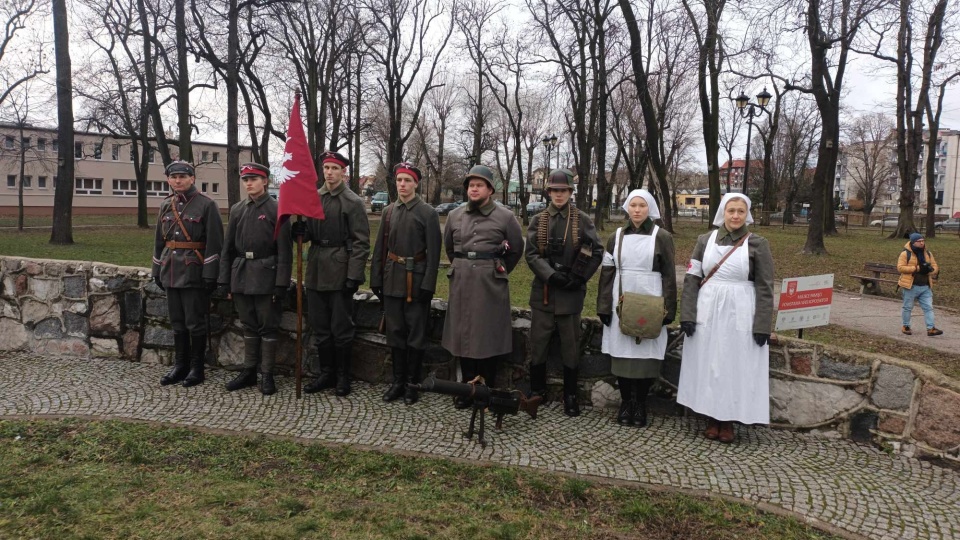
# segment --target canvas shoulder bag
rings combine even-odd
[[[663,297],[633,292],[624,292],[622,285],[623,280],[622,269],[622,246],[625,232],[622,227],[618,238],[617,255],[617,270],[621,273],[619,281],[619,298],[617,308],[620,331],[625,335],[637,338],[637,344],[642,339],[655,339],[660,336],[663,320],[666,313]]]

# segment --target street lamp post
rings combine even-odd
[[[551,165],[551,156],[553,149],[557,146],[558,140],[557,135],[550,135],[552,136],[542,138],[542,142],[547,152],[546,165],[543,178],[544,186],[546,185],[548,174],[549,176]]]
[[[765,88],[756,96],[757,104],[750,102],[750,98],[743,92],[735,100],[738,108],[742,117],[747,119],[748,127],[748,137],[746,151],[746,161],[744,169],[744,174],[742,182],[742,193],[749,198],[748,187],[751,158],[750,152],[751,144],[753,119],[759,117],[764,113],[770,114],[766,107],[772,97]]]

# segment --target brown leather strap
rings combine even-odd
[[[187,242],[171,241],[167,241],[165,244],[166,247],[172,249],[185,249],[198,250],[205,249],[206,245],[204,242]]]
[[[401,264],[405,264],[407,259],[410,259],[411,257],[403,257],[399,256],[392,252],[388,252],[386,257],[390,260]],[[422,251],[412,257],[412,258],[414,262],[420,262],[426,259],[426,251]]]
[[[183,244],[189,243],[193,243],[191,237],[182,221],[176,205],[176,198],[181,196],[178,194],[174,194],[174,200],[171,200],[171,204],[170,206],[177,225],[183,233],[187,241]],[[193,249],[196,255],[202,263],[204,260],[204,255],[198,250],[205,249],[205,243],[196,242],[195,244],[199,244],[203,247],[185,247],[182,249]],[[193,199],[193,197],[184,204],[185,209]]]
[[[710,272],[700,283],[701,289],[705,283],[715,274],[720,267],[749,237],[752,233],[748,233],[742,237],[734,246],[714,267]]]

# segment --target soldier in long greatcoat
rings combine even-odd
[[[528,229],[525,257],[534,275],[530,293],[531,321],[530,339],[531,347],[531,391],[533,395],[545,396],[547,351],[553,334],[559,336],[563,366],[564,413],[568,416],[579,416],[580,412],[577,395],[577,383],[580,354],[581,317],[586,291],[586,282],[597,272],[603,257],[603,248],[591,219],[571,202],[573,191],[573,173],[565,168],[551,172],[545,189],[552,201],[547,208],[533,217]]]
[[[439,218],[435,210],[417,196],[416,189],[422,175],[418,168],[409,163],[400,163],[394,167],[398,199],[383,210],[379,232],[374,249],[371,270],[371,289],[382,301],[384,309],[386,339],[392,351],[393,383],[383,396],[383,400],[389,402],[403,396],[407,405],[415,403],[419,397],[418,392],[406,383],[421,383],[422,361],[427,342],[427,328],[431,303],[435,290],[442,245]]]
[[[260,391],[266,396],[276,392],[273,370],[278,344],[278,330],[282,312],[282,302],[290,283],[292,268],[292,254],[289,221],[283,224],[275,241],[274,236],[278,203],[267,191],[269,180],[269,167],[255,163],[246,163],[241,166],[240,180],[248,196],[231,207],[221,260],[218,292],[222,295],[231,294],[243,328],[244,344],[244,361],[241,373],[225,385],[228,392],[257,385],[257,368],[261,373]]]
[[[447,255],[452,264],[447,274],[450,281],[450,295],[441,344],[453,355],[459,357],[463,381],[469,381],[479,374],[485,379],[488,386],[495,387],[495,374],[500,357],[512,352],[512,334],[509,274],[522,258],[523,248],[522,229],[511,211],[495,203],[492,197],[494,192],[493,173],[487,166],[477,165],[472,168],[464,180],[464,188],[468,196],[468,203],[451,212],[445,225],[444,244]],[[459,400],[456,405],[462,409],[472,405],[469,400]]]
[[[209,296],[216,287],[223,236],[223,227],[219,209],[214,201],[195,188],[195,168],[189,163],[176,160],[167,166],[165,172],[169,186],[174,192],[161,203],[157,221],[152,270],[152,276],[157,286],[166,291],[169,315],[174,334],[175,354],[173,367],[161,380],[161,386],[182,382],[187,388],[204,382],[204,360],[208,331]]]
[[[319,359],[320,377],[303,388],[307,394],[335,387],[336,396],[347,396],[350,392],[350,369],[355,328],[353,296],[365,279],[365,265],[370,254],[369,225],[363,200],[345,184],[345,169],[351,161],[340,153],[329,151],[321,155],[324,183],[319,192],[325,216],[323,220],[309,218],[304,222],[296,222],[290,227],[294,238],[302,237],[304,242],[310,242],[307,271],[304,286],[306,290],[309,324],[314,335]]]

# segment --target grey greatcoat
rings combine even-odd
[[[304,285],[308,290],[323,291],[339,291],[344,289],[346,280],[349,279],[361,284],[365,281],[365,265],[370,252],[369,237],[369,225],[363,200],[346,186],[346,182],[342,182],[335,190],[329,191],[326,185],[322,186],[319,192],[325,216],[325,220],[307,219],[307,234],[303,242],[310,242],[307,272]]]
[[[522,229],[511,211],[491,201],[478,209],[471,209],[469,204],[458,208],[450,213],[444,230],[444,244],[447,255],[452,264],[447,274],[450,281],[450,295],[443,333],[442,345],[454,356],[481,359],[506,354],[512,350],[512,336],[509,274],[523,256],[523,238]],[[510,247],[504,253],[499,252],[505,240]]]
[[[421,200],[417,195],[405,203],[398,200],[384,209],[374,249],[371,270],[371,287],[383,289],[387,341],[390,347],[407,348],[422,350],[426,347],[426,326],[429,321],[429,303],[424,301],[425,293],[431,298],[435,291],[442,244],[439,219],[435,210]],[[408,263],[411,270],[410,302],[407,302],[407,285]]]
[[[257,200],[246,198],[231,207],[221,262],[219,284],[229,284],[231,293],[249,295],[273,295],[276,287],[289,287],[292,268],[292,253],[289,221],[282,226],[275,242],[273,238],[278,204],[269,194],[265,193]]]

